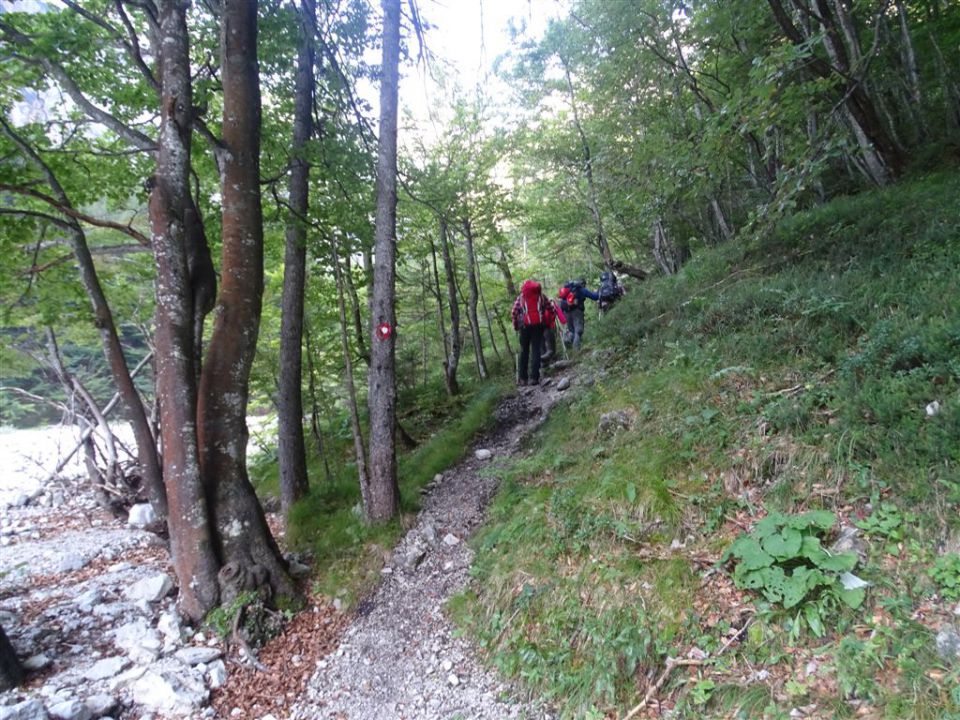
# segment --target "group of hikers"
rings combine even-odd
[[[585,279],[571,280],[561,287],[555,300],[546,296],[539,282],[529,279],[524,282],[512,308],[513,325],[519,334],[520,347],[517,371],[517,381],[520,386],[538,385],[540,381],[541,366],[557,356],[557,322],[565,326],[560,342],[571,345],[576,349],[580,349],[585,323],[585,305],[587,299],[597,302],[601,315],[610,308],[625,292],[612,271],[606,271],[601,274],[598,289],[595,293],[587,287]]]

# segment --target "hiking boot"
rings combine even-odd
[[[538,379],[534,380],[532,380],[527,383],[531,386],[536,386],[540,384],[540,380]]]
[[[527,380],[523,379],[519,379],[517,383],[519,387],[523,387],[527,386]]]

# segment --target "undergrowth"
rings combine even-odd
[[[449,606],[459,623],[476,638],[494,665],[554,702],[563,718],[621,717],[649,692],[659,711],[672,708],[672,717],[786,718],[797,708],[813,717],[946,718],[960,717],[960,661],[941,658],[934,639],[939,629],[953,627],[960,575],[960,471],[960,175],[939,174],[837,201],[786,220],[770,237],[717,248],[689,263],[679,275],[637,285],[603,320],[590,320],[577,388],[530,442],[531,454],[506,470],[487,525],[475,539],[474,583]],[[778,529],[774,554],[725,552],[769,514]],[[743,556],[777,576],[740,572],[740,584],[733,581]],[[817,518],[816,537],[786,531],[812,517]],[[616,412],[623,421],[608,432],[600,417]]]
[[[350,607],[376,583],[382,568],[413,514],[419,509],[421,490],[435,475],[456,463],[476,436],[489,427],[495,407],[505,388],[503,384],[490,383],[486,385],[466,384],[461,396],[450,400],[442,393],[422,393],[409,417],[417,417],[415,428],[421,441],[416,448],[400,455],[399,473],[401,516],[386,525],[370,526],[363,521],[359,486],[350,452],[349,437],[334,438],[335,443],[328,443],[328,451],[341,453],[331,463],[331,476],[326,479],[322,459],[314,455],[308,469],[313,480],[308,496],[293,506],[287,522],[286,541],[291,549],[307,553],[311,559],[318,590]],[[259,474],[258,492],[265,495],[276,491],[276,463],[262,463]]]

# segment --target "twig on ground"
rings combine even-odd
[[[650,687],[642,700],[623,717],[622,720],[630,720],[645,708],[650,701],[663,687],[668,679],[674,668],[684,666],[702,666],[707,660],[692,659],[688,658],[668,658],[666,662],[666,666],[655,684]]]

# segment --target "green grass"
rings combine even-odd
[[[951,583],[928,575],[944,544],[960,539],[960,269],[960,174],[943,173],[837,201],[786,220],[771,236],[721,247],[695,258],[680,275],[639,284],[590,334],[605,346],[580,367],[602,371],[595,384],[569,397],[531,441],[532,454],[505,470],[489,523],[476,537],[475,584],[449,606],[459,623],[477,639],[494,665],[557,703],[564,718],[621,716],[663,672],[667,657],[724,647],[730,620],[746,607],[752,617],[749,636],[703,666],[674,670],[661,694],[676,701],[676,717],[786,717],[796,704],[815,704],[825,716],[854,716],[858,701],[880,717],[956,717],[960,712],[960,669],[943,666],[934,651],[932,626],[951,617],[952,606],[935,594]],[[741,530],[772,508],[788,513],[824,507],[851,524],[882,500],[910,516],[899,544],[865,532],[867,560],[854,572],[873,583],[863,608],[836,613],[824,638],[814,638],[796,616],[732,588],[724,567],[705,572]],[[596,431],[602,413],[628,410],[634,425],[618,435],[599,437]],[[831,668],[820,681],[797,676],[799,657]],[[752,669],[770,669],[770,679],[736,690]],[[936,399],[941,411],[930,417],[925,407]]]

